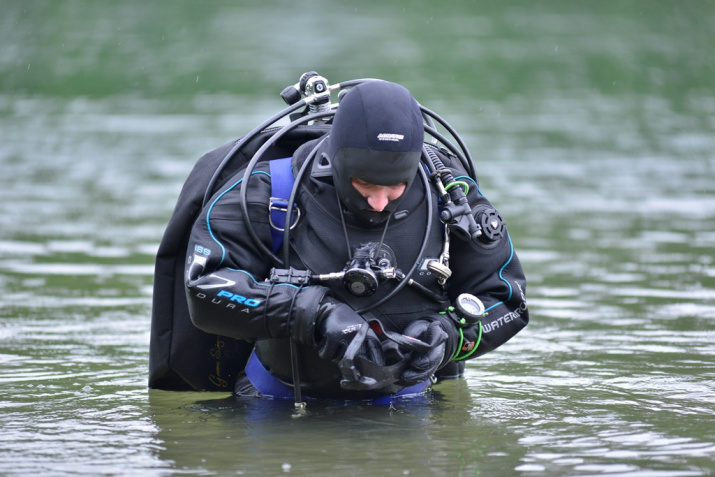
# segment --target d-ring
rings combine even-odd
[[[277,221],[279,217],[284,223],[285,215],[288,211],[287,202],[285,199],[270,197],[268,208],[269,210],[269,221],[270,225],[273,229],[281,232],[284,231],[283,227],[276,226],[273,221],[273,212],[280,213],[280,216],[276,216]],[[295,211],[295,219],[288,229],[293,230],[298,223],[301,217],[301,212],[295,203],[294,205]],[[293,213],[290,218],[293,219]]]

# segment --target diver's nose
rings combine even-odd
[[[381,188],[378,188],[368,196],[367,201],[371,208],[375,211],[380,212],[384,210],[388,203],[389,199],[387,191]]]

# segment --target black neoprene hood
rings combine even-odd
[[[398,204],[400,199],[390,202],[383,213],[367,212],[369,206],[366,200],[351,184],[351,179],[356,178],[372,184],[389,186],[406,183],[408,189],[415,177],[420,159],[424,137],[424,130],[421,112],[418,104],[409,91],[398,84],[382,81],[369,81],[355,86],[342,98],[334,118],[326,151],[331,164],[334,183],[339,196],[347,209],[359,218],[375,223],[385,220]]]

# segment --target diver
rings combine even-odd
[[[181,198],[157,259],[149,387],[169,389],[223,389],[240,395],[289,399],[368,400],[425,393],[437,378],[456,378],[463,374],[465,362],[500,347],[528,324],[529,316],[525,297],[526,279],[501,215],[480,192],[472,167],[454,148],[427,141],[425,132],[442,139],[412,94],[401,85],[381,80],[365,80],[343,90],[333,111],[325,107],[295,128],[303,135],[298,140],[253,146],[250,166],[214,172],[220,184],[200,202],[196,190],[191,197],[198,216],[178,213],[190,200]],[[204,157],[192,172],[205,183],[219,156],[230,156],[237,143],[229,144]],[[205,368],[205,385],[191,381],[192,365]],[[291,193],[276,197],[275,183],[287,180]],[[188,226],[186,237],[171,236],[171,227]],[[163,264],[170,248],[173,254],[185,249],[186,255]],[[170,301],[171,305],[157,304],[159,299]],[[191,329],[201,334],[195,341]],[[276,132],[260,131],[266,137]],[[174,313],[173,322],[164,315]]]

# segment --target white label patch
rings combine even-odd
[[[380,141],[389,141],[396,142],[400,141],[404,139],[404,135],[399,134],[385,133],[381,133],[376,137]]]

